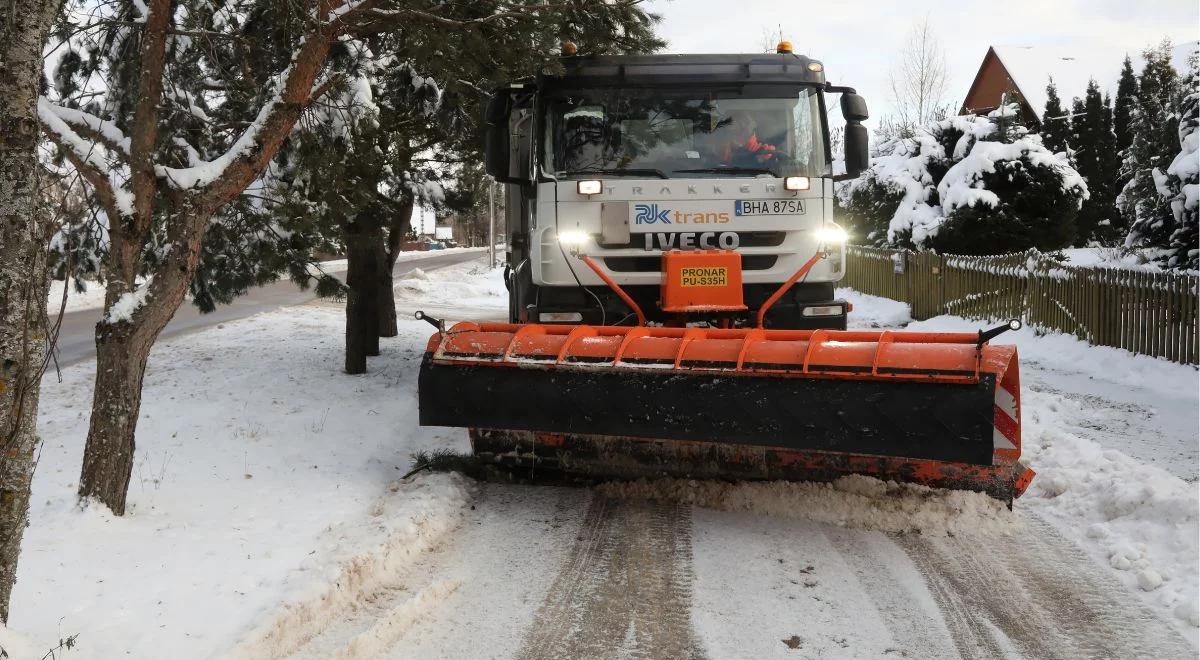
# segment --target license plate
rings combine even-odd
[[[785,200],[735,200],[735,216],[797,215],[805,214],[805,207],[804,200],[798,199],[789,199]]]
[[[680,286],[685,287],[721,287],[728,286],[728,267],[684,267],[680,269]]]

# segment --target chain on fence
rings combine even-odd
[[[1197,364],[1200,354],[1198,343],[1198,276],[1178,273],[1087,267],[1065,266],[1039,251],[990,256],[962,256],[854,246],[847,246],[847,275],[842,284],[863,292],[909,303],[913,319],[922,320],[945,313],[988,321],[1018,318],[1040,331],[1066,333],[1093,344],[1114,347],[1187,364]]]

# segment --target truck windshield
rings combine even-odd
[[[810,87],[763,88],[729,90],[615,89],[571,90],[547,99],[543,158],[545,170],[561,177],[584,177],[590,174],[645,176],[650,172],[672,178],[780,176],[830,176],[818,91]]]

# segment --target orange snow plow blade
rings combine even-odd
[[[852,473],[937,487],[979,491],[1009,501],[1023,493],[1034,473],[1020,463],[1020,394],[1016,347],[986,342],[1002,329],[977,334],[872,331],[724,329],[460,323],[431,337],[419,376],[420,424],[470,428],[474,452],[484,460],[587,477],[626,478],[665,476],[736,479],[829,480]]]

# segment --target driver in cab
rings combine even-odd
[[[722,165],[734,167],[761,167],[774,162],[777,158],[777,146],[760,141],[757,134],[757,123],[748,111],[735,111],[723,124],[720,132],[725,139],[724,143],[718,150],[716,155]]]

